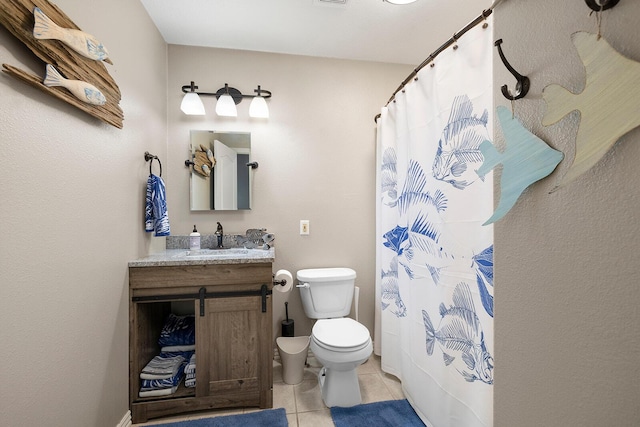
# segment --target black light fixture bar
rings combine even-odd
[[[255,95],[250,95],[242,94],[238,89],[231,87],[226,83],[224,87],[217,90],[215,93],[211,92],[203,92],[197,91],[198,88],[192,80],[190,85],[185,85],[181,88],[183,93],[195,93],[201,96],[215,96],[217,99],[224,94],[228,94],[234,99],[235,104],[239,104],[243,98],[255,98],[260,96],[266,99],[271,97],[272,95],[271,91],[261,89],[260,85],[258,85],[257,89],[254,89]]]

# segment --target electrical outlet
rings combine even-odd
[[[309,226],[310,224],[309,220],[300,220],[300,235],[308,235],[310,234],[309,230]]]

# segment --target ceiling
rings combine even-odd
[[[140,0],[167,43],[174,44],[246,50],[347,59],[418,65],[453,35],[491,6],[491,0],[419,0],[409,5],[395,5],[379,0]]]

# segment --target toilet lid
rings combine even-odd
[[[366,343],[371,338],[368,330],[365,326],[350,318],[337,318],[335,319],[321,319],[316,322],[312,330],[312,334],[317,341],[328,346],[340,348],[347,348],[359,346]]]

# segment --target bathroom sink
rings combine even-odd
[[[232,248],[224,248],[222,249],[213,249],[189,250],[185,253],[186,257],[191,258],[223,259],[232,258],[260,258],[269,256],[269,251],[258,249]]]
[[[275,258],[275,248],[263,249],[246,249],[242,247],[234,247],[236,248],[213,249],[202,249],[198,251],[194,251],[183,249],[168,249],[160,253],[151,254],[141,259],[129,262],[129,267],[168,266],[199,265],[216,264],[257,263],[273,262]]]

